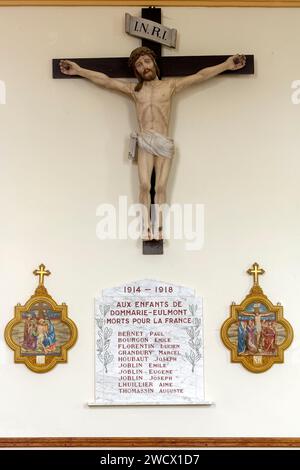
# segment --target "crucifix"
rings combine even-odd
[[[254,65],[253,56],[211,56],[161,57],[161,42],[155,42],[159,37],[160,28],[155,25],[152,29],[152,42],[147,39],[142,39],[142,47],[134,50],[129,59],[132,70],[128,68],[128,58],[73,59],[71,60],[53,59],[53,78],[70,78],[78,76],[87,78],[96,84],[106,88],[123,92],[132,98],[135,102],[140,131],[136,136],[138,143],[138,167],[140,183],[140,202],[146,210],[146,215],[143,219],[143,254],[163,254],[163,237],[162,214],[160,209],[166,202],[166,186],[174,150],[173,140],[168,137],[168,126],[170,110],[171,96],[186,87],[219,74],[233,72],[237,73],[254,74]],[[161,9],[152,7],[142,9],[142,17],[161,25]],[[159,212],[154,218],[158,226],[153,233],[153,222],[149,206],[159,208]],[[114,78],[130,78],[134,75],[138,80],[138,85],[128,84]],[[161,82],[158,77],[167,76],[172,78]],[[148,32],[145,26],[144,33]],[[164,33],[160,38],[164,38]]]

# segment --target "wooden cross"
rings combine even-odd
[[[223,62],[232,55],[196,56],[161,56],[161,44],[146,39],[142,39],[142,46],[148,47],[154,51],[157,57],[157,63],[161,73],[161,77],[166,76],[181,77],[193,74],[204,68],[216,65]],[[90,59],[80,58],[73,58],[68,59],[75,62],[80,66],[92,70],[101,72],[112,78],[134,78],[134,74],[128,65],[128,57],[119,57],[117,58],[94,58]],[[143,254],[163,254],[163,240],[143,241]],[[226,74],[254,74],[254,55],[246,55],[246,65],[242,68],[235,71],[229,70],[222,73]],[[161,8],[150,7],[148,8],[142,8],[142,18],[161,23]],[[71,79],[80,77],[67,75],[61,72],[59,64],[61,59],[53,59],[53,78],[58,79]],[[153,170],[151,181],[151,204],[154,204],[155,192],[155,171]]]
[[[45,266],[44,264],[40,264],[39,269],[34,270],[33,273],[34,275],[39,276],[39,286],[44,286],[44,276],[48,276],[52,273],[48,270],[45,270]]]
[[[33,306],[33,310],[37,310],[38,312],[38,318],[44,318],[45,314],[47,311],[47,304],[42,304],[44,303],[40,302],[39,303]]]
[[[142,39],[142,45],[150,48],[157,54],[157,62],[161,72],[161,76],[173,76],[173,77],[190,75],[199,71],[200,69],[218,64],[223,62],[231,55],[197,56],[161,56],[161,45],[146,39]],[[77,62],[81,67],[86,68],[104,73],[113,78],[134,78],[134,74],[128,66],[128,57],[119,57],[115,58],[72,58],[68,59]],[[246,55],[246,65],[241,69],[234,71],[229,70],[222,73],[226,74],[254,74],[254,55]],[[142,8],[142,17],[161,24],[161,8],[150,7],[148,8]],[[73,79],[74,76],[65,75],[60,70],[59,63],[61,59],[53,59],[53,78],[58,79]]]
[[[258,263],[254,263],[251,269],[250,267],[247,271],[248,274],[253,276],[254,287],[259,285],[259,275],[262,275],[266,272],[261,268],[260,268]]]

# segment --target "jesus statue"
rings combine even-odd
[[[166,203],[166,189],[174,152],[174,144],[169,135],[169,121],[172,96],[189,86],[199,83],[216,76],[227,70],[237,70],[245,66],[246,59],[244,55],[234,55],[218,65],[205,68],[192,75],[178,78],[168,78],[160,81],[160,73],[156,61],[155,53],[147,47],[138,47],[132,51],[129,60],[129,65],[132,69],[137,79],[137,83],[111,78],[105,74],[83,68],[74,62],[67,60],[60,61],[60,71],[67,75],[77,75],[87,79],[99,86],[123,93],[132,99],[135,104],[139,130],[137,134],[138,148],[139,201],[145,209],[145,214],[143,222],[142,235],[142,240],[163,240],[163,230],[162,211],[159,210],[158,222],[154,231],[150,218],[150,195],[152,170],[155,169],[155,205],[159,208]]]

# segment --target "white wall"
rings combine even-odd
[[[300,107],[291,103],[291,82],[299,78],[300,9],[247,9],[163,8],[163,24],[179,29],[179,48],[167,54],[181,55],[255,53],[256,76],[221,77],[184,92],[175,99],[172,127],[178,150],[170,180],[169,197],[171,202],[205,204],[205,244],[200,252],[185,251],[183,241],[172,241],[167,244],[164,256],[143,257],[141,247],[132,241],[99,241],[96,236],[96,208],[101,202],[116,203],[119,195],[128,195],[131,202],[137,199],[137,170],[128,162],[125,149],[130,131],[136,127],[133,105],[124,97],[110,93],[80,80],[52,80],[51,59],[55,57],[105,57],[127,55],[140,41],[123,33],[124,13],[139,14],[139,8],[104,7],[72,8],[4,8],[0,8],[0,79],[6,83],[6,104],[0,106],[0,189],[1,193],[0,260],[1,335],[12,316],[14,304],[27,301],[37,284],[31,272],[43,261],[53,274],[45,283],[57,302],[66,302],[79,331],[79,341],[69,353],[69,364],[58,366],[47,374],[34,374],[23,365],[13,364],[13,353],[2,338],[0,345],[0,436],[299,436],[298,399],[300,391],[299,317],[300,254],[299,121]],[[94,375],[93,316],[93,298],[102,288],[141,278],[153,278],[193,287],[204,297],[206,388],[206,398],[217,402],[213,408],[171,407],[88,408],[86,403],[93,400]],[[229,352],[221,342],[219,332],[233,299],[240,303],[252,284],[245,271],[255,260],[267,270],[261,286],[273,302],[283,302],[286,317],[294,328],[295,340],[285,355],[285,365],[275,365],[265,374],[252,374],[239,365],[230,363]]]

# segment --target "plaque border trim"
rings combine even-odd
[[[148,447],[165,447],[182,448],[186,447],[193,448],[212,448],[216,447],[221,448],[244,447],[248,448],[259,447],[265,448],[269,447],[300,448],[300,437],[215,437],[121,437],[28,437],[20,437],[16,438],[8,437],[6,438],[0,438],[0,448],[37,447],[37,448],[50,447],[54,448],[59,447],[69,447],[74,448],[87,447],[91,448],[100,447],[104,448],[123,447],[131,448]]]
[[[141,407],[139,406],[153,407],[151,406],[160,407],[165,407],[174,406],[178,407],[194,406],[199,407],[197,406],[205,407],[214,406],[216,402],[210,401],[205,400],[203,401],[196,402],[186,403],[188,402],[180,403],[181,402],[175,403],[153,403],[149,402],[149,403],[145,402],[135,403],[111,403],[89,402],[86,404],[90,407],[123,407],[134,406]]]

